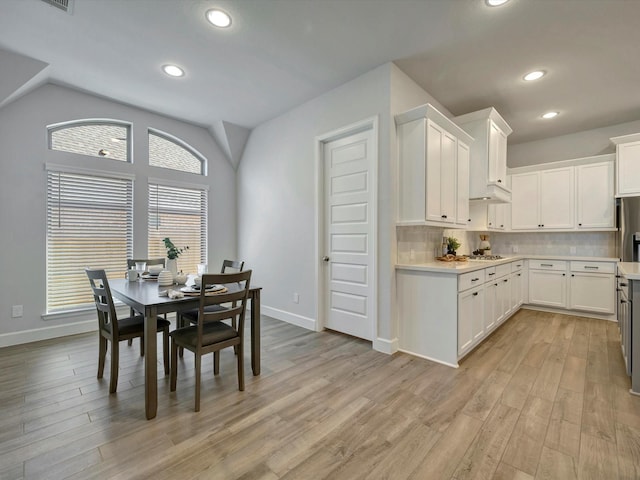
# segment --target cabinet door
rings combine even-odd
[[[614,167],[612,162],[576,166],[576,201],[577,223],[578,229],[608,228],[614,228]]]
[[[458,354],[459,356],[467,352],[478,341],[484,336],[484,291],[481,289],[474,289],[458,295]]]
[[[457,149],[457,139],[453,136],[446,132],[443,132],[442,141],[441,166],[440,168],[441,174],[441,184],[440,188],[441,204],[441,221],[445,223],[456,223],[456,206],[457,189],[456,181],[457,161],[456,163]]]
[[[512,296],[513,300],[512,302],[514,306],[514,311],[521,307],[524,302],[525,293],[524,289],[525,285],[523,276],[521,271],[513,274]]]
[[[619,144],[616,149],[617,157],[616,161],[617,171],[617,195],[640,195],[640,142],[630,142],[623,144]]]
[[[500,204],[488,204],[488,212],[487,216],[488,220],[488,229],[493,230],[503,230],[507,229],[507,213],[510,206],[509,204],[502,203]]]
[[[529,270],[529,303],[539,305],[560,308],[566,308],[566,273],[559,271]]]
[[[486,283],[484,288],[485,292],[485,310],[484,314],[485,330],[487,332],[493,329],[496,325],[497,317],[498,317],[497,310],[497,283],[493,282]]]
[[[539,190],[540,212],[540,219],[541,227],[545,229],[570,229],[574,227],[574,168],[571,167],[548,170],[544,170],[540,172],[540,185]]]
[[[457,142],[457,182],[456,215],[456,224],[467,226],[470,222],[469,199],[469,177],[470,173],[469,168],[469,147],[461,142]]]
[[[426,156],[425,160],[426,164],[426,170],[425,213],[426,211],[425,220],[431,221],[442,222],[442,212],[443,208],[441,200],[441,175],[442,153],[442,144],[444,135],[444,131],[431,121],[427,121],[427,137]]]
[[[497,279],[497,300],[496,304],[497,308],[497,323],[499,324],[503,322],[508,316],[510,312],[511,296],[511,285],[508,277]]]
[[[506,188],[506,158],[507,136],[494,122],[490,120],[489,131],[489,149],[488,153],[489,161],[489,173],[488,177],[489,182],[494,182],[500,184]]]
[[[539,229],[539,196],[538,194],[539,172],[530,172],[532,173],[516,174],[511,176],[512,199],[511,208],[511,230],[530,230]]]
[[[606,314],[611,314],[615,313],[615,275],[582,273],[571,273],[570,282],[570,301],[569,308],[571,309],[595,312]]]

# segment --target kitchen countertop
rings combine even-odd
[[[416,264],[396,264],[395,268],[399,270],[408,270],[441,273],[456,275],[516,261],[526,259],[577,261],[587,261],[618,262],[619,258],[607,257],[564,256],[552,255],[533,255],[517,254],[498,260],[469,260],[465,262],[449,262],[435,261]],[[637,277],[636,279],[640,280],[640,263],[635,264],[631,263],[629,265],[636,265]],[[632,275],[626,277],[632,279]]]
[[[640,280],[640,262],[618,262],[618,266],[620,273],[630,280]]]

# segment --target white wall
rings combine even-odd
[[[640,120],[629,122],[581,132],[513,145],[508,145],[507,162],[510,168],[574,159],[615,152],[615,146],[608,140],[612,137],[640,132]]]
[[[383,199],[389,199],[388,169],[389,131],[389,64],[380,67],[255,128],[251,133],[238,169],[238,196],[239,218],[238,224],[239,256],[255,269],[252,283],[263,287],[263,313],[309,328],[315,328],[318,305],[316,268],[320,259],[316,257],[317,230],[316,221],[316,137],[344,126],[375,116],[379,118],[379,222],[380,230],[389,230],[389,219],[385,220]],[[389,282],[389,239],[379,235],[378,239],[380,286]],[[383,307],[390,302],[389,292],[381,289],[378,304],[380,319],[379,331],[388,336],[388,308]],[[299,293],[299,304],[293,303],[293,292]]]
[[[95,318],[95,311],[89,315],[42,320],[41,315],[45,313],[46,235],[46,162],[72,166],[134,173],[137,177],[134,183],[135,206],[134,215],[134,255],[144,257],[147,252],[147,176],[191,183],[209,184],[209,222],[208,261],[214,271],[225,257],[236,257],[236,203],[235,172],[206,129],[59,86],[45,85],[0,109],[0,160],[2,168],[0,178],[0,221],[3,242],[0,282],[0,345],[14,343],[13,339],[43,338],[49,335],[39,330],[62,334],[75,331],[71,324]],[[54,123],[85,118],[108,118],[133,122],[133,164],[48,150],[46,126]],[[151,167],[147,163],[147,127],[152,127],[176,136],[194,147],[208,159],[208,177]],[[11,319],[11,305],[24,305],[24,318]]]

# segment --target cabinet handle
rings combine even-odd
[[[498,183],[502,183],[502,180],[500,179],[497,180]]]
[[[564,272],[562,275],[563,277],[567,275],[565,274]]]
[[[544,224],[542,224],[541,227],[544,227]]]
[[[625,304],[628,302],[624,300],[621,300],[620,302],[621,304]]]
[[[490,221],[488,225],[491,226],[492,224]]]
[[[621,278],[621,275],[615,275],[615,278]]]
[[[521,264],[517,264],[517,265],[515,266],[519,268],[523,266]]]
[[[479,280],[479,278],[475,278],[471,279],[471,282],[474,282]]]
[[[496,283],[493,285],[497,287],[499,285]]]
[[[508,279],[504,279],[503,281],[504,283],[508,282]]]
[[[492,276],[496,274],[494,273],[489,273],[488,276]]]
[[[620,287],[621,286],[625,287],[629,285],[626,283],[620,283]]]
[[[540,264],[541,266],[548,267],[553,267],[553,264]]]
[[[575,275],[573,274],[571,274],[571,277],[575,277]]]
[[[517,274],[518,277],[522,276],[520,275],[522,274]]]
[[[579,223],[578,226],[582,226],[582,223]]]
[[[585,269],[593,269],[597,270],[600,268],[597,266],[584,266]]]
[[[478,294],[478,292],[474,292],[473,295],[473,296],[477,296]]]
[[[447,215],[442,215],[441,218],[446,219],[447,217]]]

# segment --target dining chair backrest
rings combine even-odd
[[[250,287],[251,270],[234,273],[208,274],[202,275],[202,286],[200,296],[198,320],[198,334],[199,344],[201,344],[203,327],[205,323],[230,319],[237,319],[237,330],[241,338],[243,338],[244,326],[244,319],[248,295]],[[206,293],[205,285],[226,285],[227,291],[223,293]],[[205,308],[214,305],[225,304],[229,303],[233,306],[223,309],[218,310],[216,309],[212,310]]]
[[[166,268],[166,262],[165,258],[156,258],[154,259],[127,259],[127,268],[130,269],[133,267],[135,267],[137,262],[145,262],[147,266],[147,267],[151,265],[161,265]]]
[[[108,330],[107,326],[111,323],[111,332],[116,339],[119,335],[118,328],[118,324],[115,306],[111,293],[106,273],[104,269],[94,269],[86,268],[85,271],[91,286],[97,311],[100,330]]]
[[[221,270],[221,273],[226,273],[226,269],[229,268],[235,269],[239,272],[243,270],[244,265],[244,261],[230,260],[227,259],[223,261],[223,262]]]

